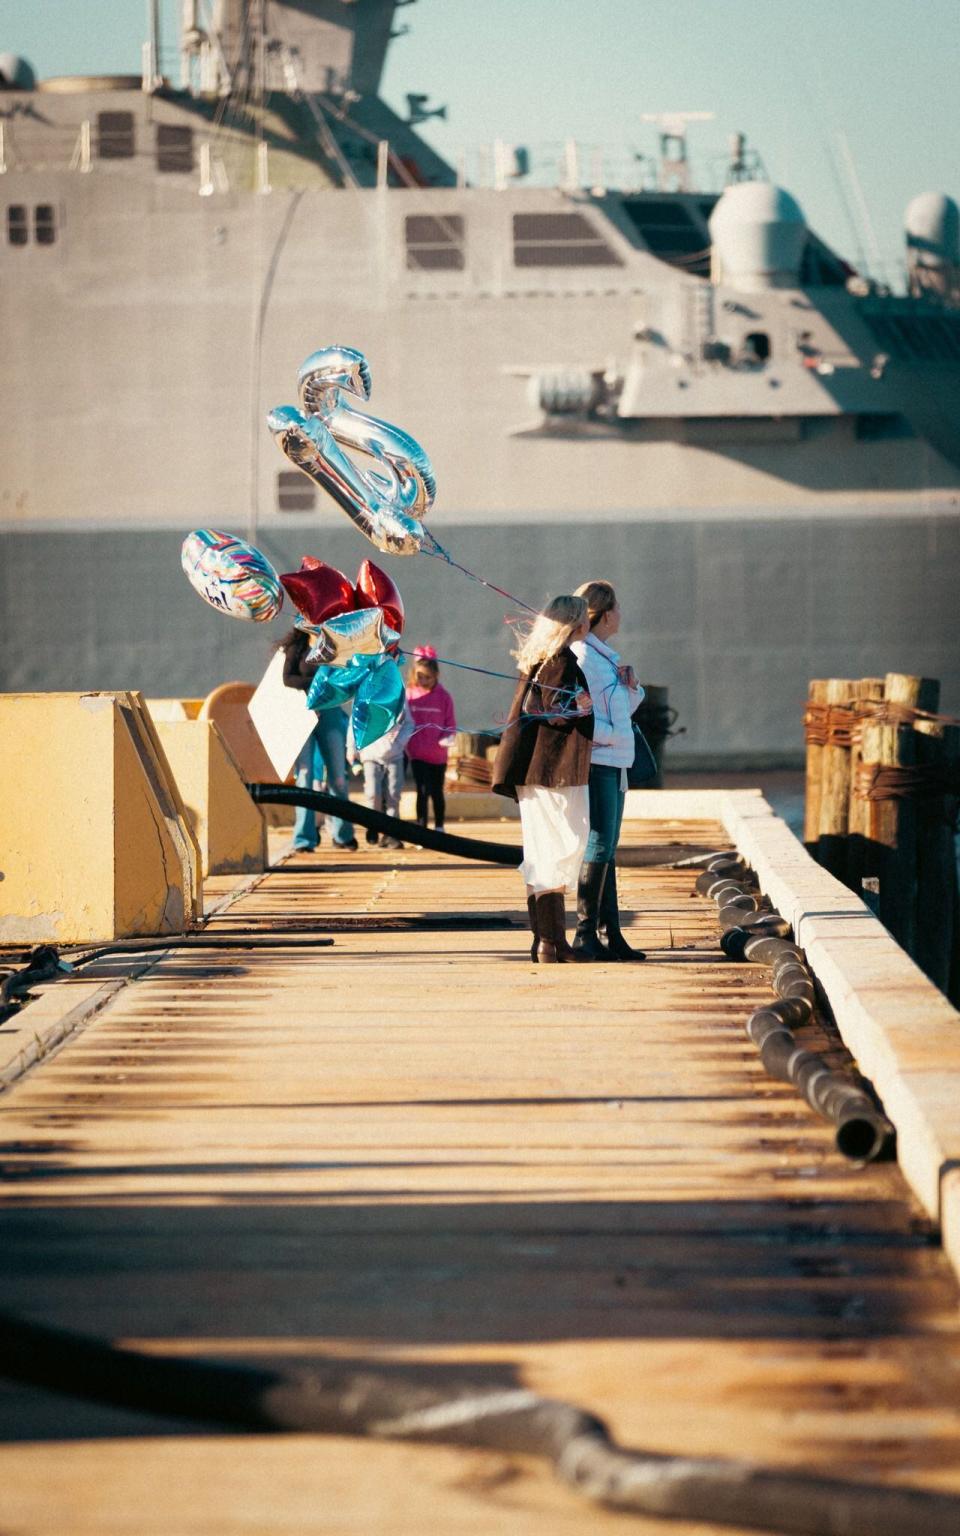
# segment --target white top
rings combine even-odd
[[[592,633],[587,640],[573,642],[571,648],[586,678],[593,708],[594,727],[592,761],[595,765],[629,768],[634,762],[635,743],[631,716],[644,698],[643,687],[629,688],[618,678],[619,654]]]
[[[373,763],[384,764],[402,760],[406,744],[414,733],[415,723],[405,702],[402,713],[396,725],[375,741],[365,748],[357,750],[353,734],[352,716],[348,728],[346,746],[346,754],[349,762]]]

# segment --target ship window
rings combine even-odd
[[[156,159],[157,169],[162,172],[191,172],[194,167],[193,144],[193,132],[192,127],[159,123],[157,127],[156,148]]]
[[[658,196],[642,196],[624,199],[623,208],[646,247],[654,256],[693,275],[709,277],[710,257],[710,236],[691,206],[683,199]]]
[[[29,227],[27,211],[25,205],[10,205],[7,209],[7,227],[8,243],[14,246],[26,246],[29,241]]]
[[[100,159],[132,158],[135,152],[134,115],[130,112],[105,111],[98,113],[97,124],[97,154]]]
[[[283,512],[308,512],[314,510],[316,499],[315,486],[299,471],[279,471],[277,478],[277,510]]]
[[[535,213],[513,215],[513,254],[515,267],[621,266],[622,262],[586,217],[579,213]]]
[[[53,245],[56,240],[56,215],[54,205],[42,204],[36,206],[34,212],[34,228],[36,243],[42,245]]]
[[[767,361],[771,355],[771,344],[769,335],[764,332],[758,331],[747,333],[744,337],[742,360],[762,363]]]
[[[464,222],[462,216],[452,215],[440,217],[416,215],[405,217],[406,267],[412,271],[439,270],[463,270],[465,265],[464,250]]]

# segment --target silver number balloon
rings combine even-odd
[[[365,356],[355,349],[332,345],[309,355],[298,374],[300,407],[280,406],[268,413],[268,427],[288,460],[330,494],[379,551],[407,556],[419,552],[425,534],[420,520],[436,498],[436,482],[428,456],[411,436],[395,426],[355,408],[349,397],[367,401],[371,391],[371,375]],[[356,463],[346,449],[362,458]]]
[[[299,619],[296,624],[308,633],[313,643],[308,655],[309,660],[320,664],[341,666],[354,655],[374,655],[383,652],[387,646],[399,639],[399,635],[387,625],[383,609],[378,606],[334,616],[318,626],[311,626]]]

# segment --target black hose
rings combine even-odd
[[[470,859],[517,868],[523,860],[522,848],[514,845],[461,837],[432,829],[391,816],[363,805],[318,791],[292,786],[249,782],[246,787],[255,802],[299,806],[343,819],[434,851]]]
[[[31,987],[50,981],[60,974],[69,972],[72,967],[62,961],[56,946],[46,944],[35,947],[20,968],[7,972],[0,981],[0,1024],[12,1015],[28,1000]]]
[[[642,1515],[751,1528],[795,1536],[891,1536],[922,1530],[925,1536],[955,1536],[960,1526],[960,1499],[952,1494],[900,1486],[871,1486],[764,1467],[744,1461],[626,1450],[615,1444],[602,1420],[569,1404],[540,1397],[528,1390],[465,1381],[446,1391],[416,1379],[332,1361],[294,1371],[160,1357],[0,1314],[0,1374],[31,1385],[128,1408],[259,1432],[320,1433],[454,1445],[545,1457],[561,1480],[602,1505]]]
[[[769,964],[772,968],[771,981],[778,1000],[754,1010],[746,1022],[746,1032],[758,1050],[765,1070],[772,1076],[794,1085],[813,1109],[836,1127],[834,1144],[843,1155],[858,1162],[870,1162],[885,1154],[893,1145],[896,1130],[868,1094],[848,1072],[828,1067],[819,1055],[798,1045],[791,1030],[811,1020],[816,1006],[816,986],[801,949],[786,938],[790,925],[776,911],[757,911],[758,902],[741,864],[729,855],[717,855],[695,881],[696,890],[717,902],[722,948],[729,958]]]
[[[242,949],[308,948],[329,947],[335,943],[331,937],[300,936],[278,937],[267,935],[262,937],[223,935],[210,936],[192,932],[140,939],[128,939],[109,943],[71,957],[71,964],[85,964],[113,954],[147,953],[172,949],[225,950]]]

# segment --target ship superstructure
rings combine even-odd
[[[155,693],[200,692],[226,676],[259,675],[267,639],[245,627],[219,624],[180,586],[176,540],[201,523],[248,533],[285,569],[307,552],[350,566],[356,537],[270,444],[264,413],[291,396],[298,363],[317,346],[336,340],[363,350],[373,369],[372,410],[417,436],[431,455],[440,487],[433,525],[456,557],[533,603],[595,575],[613,575],[624,591],[624,645],[649,681],[666,682],[686,724],[690,754],[795,753],[806,677],[914,668],[944,679],[946,708],[960,704],[953,593],[960,570],[960,287],[956,205],[934,194],[916,199],[907,216],[909,291],[897,296],[856,272],[810,231],[790,194],[753,175],[741,143],[722,194],[691,187],[681,127],[659,185],[614,187],[568,151],[554,185],[536,185],[525,155],[494,147],[487,184],[436,156],[415,130],[432,109],[415,93],[405,122],[377,94],[397,7],[391,0],[221,0],[211,8],[187,0],[172,78],[153,38],[140,76],[32,82],[22,62],[1,59],[0,298],[7,362],[3,377],[4,688],[142,686]],[[502,619],[488,595],[420,556],[393,569],[422,634],[453,659],[505,659]],[[500,701],[464,682],[462,718],[485,724]],[[67,616],[72,644],[52,654],[41,638],[52,607]]]

